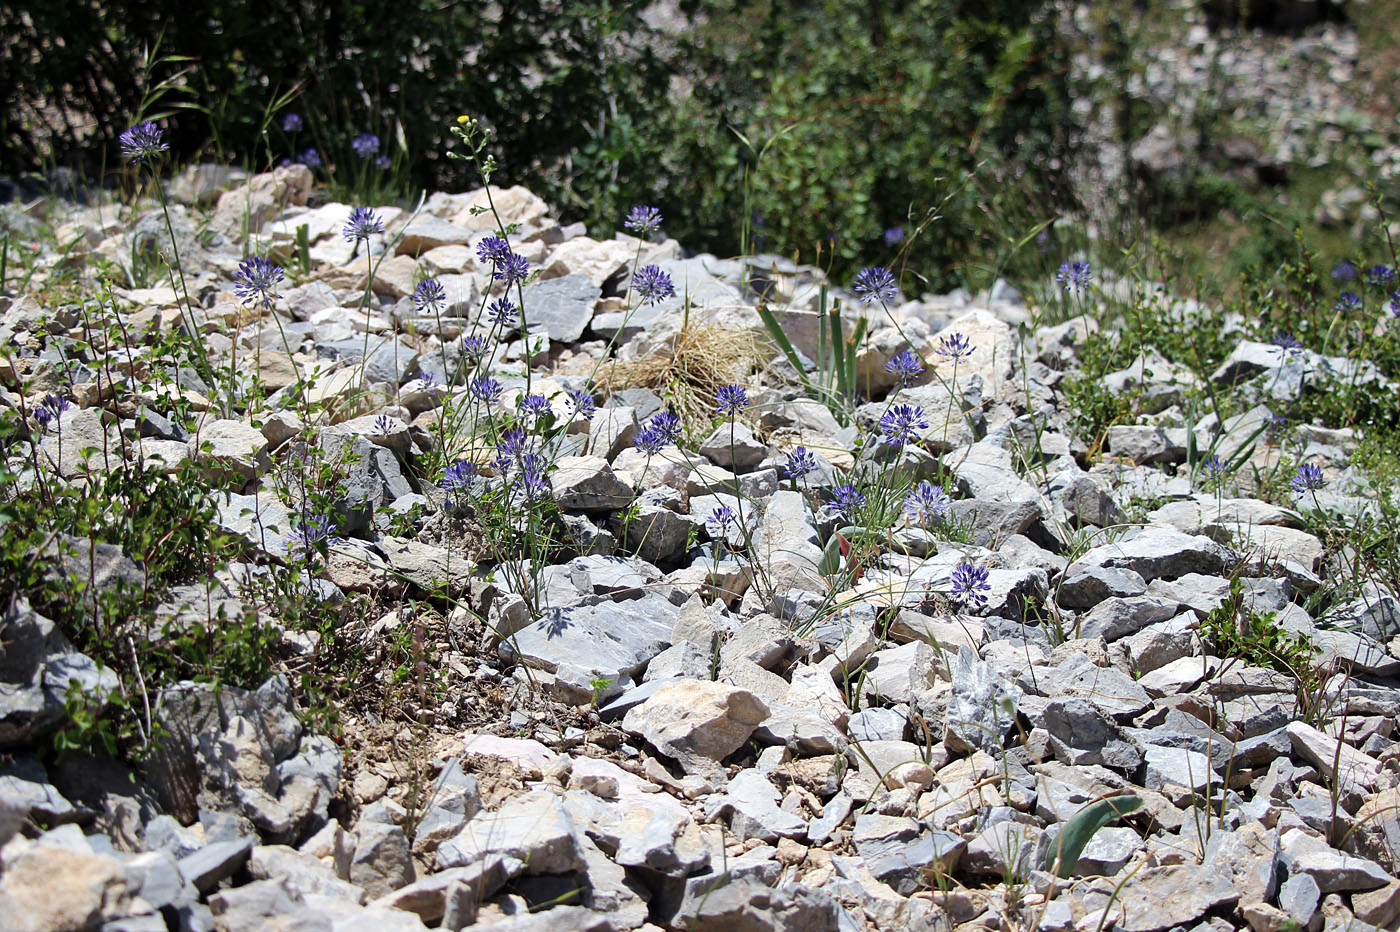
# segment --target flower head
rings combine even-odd
[[[886,443],[895,446],[903,446],[918,439],[918,432],[928,429],[929,423],[922,408],[916,405],[901,404],[894,406],[885,412],[880,421],[880,425]]]
[[[919,356],[910,349],[906,348],[897,353],[886,364],[884,368],[887,373],[897,377],[901,386],[906,385],[924,372],[925,368]]]
[[[517,326],[517,307],[507,296],[503,296],[488,304],[488,321],[508,331]]]
[[[965,604],[979,607],[985,604],[987,600],[984,592],[990,591],[988,570],[967,564],[961,564],[953,570],[951,596]]]
[[[943,487],[924,480],[919,483],[910,490],[904,502],[904,513],[914,522],[926,526],[943,519],[949,512],[951,505],[950,499]]]
[[[586,420],[591,420],[596,412],[596,404],[591,393],[585,390],[574,390],[567,394],[575,416],[584,418]]]
[[[1061,284],[1066,292],[1083,290],[1091,284],[1093,276],[1090,264],[1086,261],[1063,262],[1055,274],[1056,281]]]
[[[883,239],[886,246],[891,247],[903,241],[905,237],[905,232],[902,226],[895,226],[885,230],[883,234]]]
[[[1389,289],[1395,285],[1397,274],[1395,269],[1386,265],[1376,265],[1367,269],[1366,278],[1366,283],[1370,285]]]
[[[245,305],[258,306],[270,310],[274,302],[281,297],[276,288],[284,280],[284,272],[282,268],[264,257],[254,256],[240,263],[238,271],[234,278],[235,292]]]
[[[716,393],[717,401],[716,413],[722,416],[731,416],[747,407],[750,403],[746,391],[742,386],[734,385],[727,385],[719,388]]]
[[[1320,467],[1314,464],[1303,464],[1298,467],[1296,474],[1292,479],[1290,484],[1296,495],[1300,496],[1306,492],[1319,490],[1327,484]]]
[[[478,242],[476,249],[478,261],[484,264],[489,264],[495,267],[501,265],[512,252],[508,240],[497,236],[487,236]]]
[[[424,391],[432,391],[438,387],[438,377],[436,373],[431,371],[428,371],[419,373],[419,380]]]
[[[814,455],[803,446],[797,446],[789,456],[784,468],[785,474],[790,478],[794,479],[802,477],[817,469],[817,463]]]
[[[523,429],[513,428],[503,432],[500,440],[496,446],[498,460],[504,460],[511,461],[517,459],[530,450],[530,439]]]
[[[362,159],[367,159],[379,152],[380,144],[379,137],[371,133],[363,133],[355,138],[351,144],[356,155]]]
[[[546,463],[544,457],[535,453],[528,453],[521,456],[519,476],[515,484],[516,496],[530,502],[544,498],[549,488],[545,476]]]
[[[1391,317],[1396,318],[1400,318],[1400,290],[1393,291],[1387,304],[1387,309]]]
[[[1358,271],[1356,265],[1349,260],[1343,259],[1334,266],[1331,273],[1332,278],[1338,281],[1347,282],[1353,281],[1357,277]]]
[[[314,148],[308,148],[299,155],[298,161],[313,170],[322,166],[323,161],[319,154],[318,150]]]
[[[651,421],[651,426],[663,435],[668,443],[677,443],[681,437],[681,423],[678,416],[668,411],[662,411],[654,416]]]
[[[1295,355],[1303,350],[1303,345],[1294,338],[1291,333],[1285,332],[1280,332],[1276,337],[1272,345],[1272,351],[1277,353],[1281,356]]]
[[[419,313],[435,313],[441,310],[446,304],[446,297],[445,290],[439,281],[433,277],[421,282],[412,294],[411,298],[414,305]]]
[[[442,488],[450,493],[462,493],[469,492],[477,473],[477,469],[475,464],[463,459],[449,465],[445,468],[440,484]]]
[[[876,302],[887,303],[893,301],[897,295],[897,287],[892,273],[885,267],[868,267],[861,270],[855,278],[853,288],[862,303],[870,304]]]
[[[506,288],[525,281],[529,273],[529,263],[525,258],[515,253],[511,253],[498,265],[493,269],[492,278],[503,282]]]
[[[837,514],[849,521],[854,519],[857,511],[865,506],[866,498],[852,484],[844,484],[832,490],[828,503]]]
[[[302,118],[296,112],[289,112],[282,118],[281,127],[283,131],[290,134],[298,132],[303,129],[304,125]]]
[[[637,433],[634,439],[634,445],[637,450],[649,456],[653,456],[659,453],[661,449],[667,445],[668,440],[664,433],[657,430],[653,425],[649,425]]]
[[[329,516],[315,515],[307,518],[287,535],[286,544],[288,554],[304,559],[309,559],[317,543],[331,538],[337,526]]]
[[[375,433],[381,436],[385,436],[393,432],[395,428],[395,420],[386,415],[381,415],[375,419],[374,427]]]
[[[43,428],[47,428],[51,422],[58,422],[63,413],[72,407],[71,403],[64,396],[54,393],[49,393],[37,406],[34,413],[35,418]]]
[[[970,356],[975,348],[970,342],[969,338],[961,333],[954,333],[941,339],[935,350],[936,355],[955,360]]]
[[[1217,454],[1212,454],[1203,461],[1202,466],[1211,478],[1216,479],[1220,478],[1225,472],[1226,465]]]
[[[471,397],[475,402],[489,406],[499,400],[504,390],[502,385],[495,379],[489,376],[483,376],[472,380],[469,385],[469,392]]]
[[[485,337],[478,335],[463,337],[460,351],[461,355],[470,365],[475,366],[490,352],[490,343]]]
[[[123,156],[132,164],[138,164],[144,160],[157,158],[170,147],[163,141],[163,131],[152,121],[144,121],[131,126],[119,136],[119,143]]]
[[[524,397],[521,403],[521,412],[523,416],[530,418],[533,424],[537,424],[544,418],[552,414],[552,404],[545,395],[532,394]]]
[[[624,222],[624,227],[635,232],[640,236],[646,236],[659,229],[663,219],[661,212],[655,207],[640,205],[632,208],[629,212]]]
[[[722,506],[713,510],[706,519],[705,526],[712,539],[718,539],[726,536],[729,526],[737,522],[738,517],[734,509],[728,506]]]
[[[1334,308],[1337,312],[1344,313],[1355,311],[1361,309],[1363,305],[1362,299],[1356,294],[1349,292],[1343,292],[1338,298],[1335,303]]]
[[[635,273],[632,280],[632,287],[643,303],[654,306],[674,296],[676,291],[670,276],[656,265],[649,265],[642,268]]]
[[[381,219],[370,209],[366,207],[356,207],[352,211],[342,232],[344,239],[350,242],[357,242],[361,240],[367,240],[373,234],[381,234],[385,231]]]
[[[376,167],[381,170],[386,170],[391,167],[392,161],[388,154],[381,154],[376,157],[374,163]]]

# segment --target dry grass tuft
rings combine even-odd
[[[629,388],[649,388],[669,398],[673,408],[688,432],[695,426],[709,423],[716,405],[716,392],[721,386],[744,383],[748,374],[761,356],[760,342],[754,334],[706,324],[687,327],[647,356],[633,362],[608,361],[599,371],[598,384],[606,395]]]

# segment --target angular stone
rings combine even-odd
[[[677,608],[660,596],[648,595],[643,598],[593,606],[579,606],[546,610],[538,620],[501,642],[500,651],[504,659],[521,661],[553,673],[562,664],[569,664],[583,671],[620,681],[638,675],[644,665],[670,644],[670,635],[678,616]],[[622,586],[621,576],[595,581],[595,587]]]
[[[617,477],[606,460],[598,456],[566,456],[559,459],[550,475],[551,493],[560,508],[584,511],[612,511],[626,506],[634,496],[633,489]]]
[[[731,421],[722,423],[700,444],[699,453],[721,467],[733,469],[744,469],[756,466],[768,455],[768,448],[755,437],[752,431],[745,423]]]
[[[1107,599],[1116,597],[1127,598],[1140,595],[1147,591],[1147,583],[1139,574],[1130,569],[1099,566],[1084,566],[1076,565],[1066,569],[1056,590],[1056,601],[1060,606],[1071,609],[1090,609]]]
[[[966,847],[966,842],[951,833],[924,831],[917,820],[902,817],[868,814],[857,817],[852,838],[858,852],[874,876],[888,884],[897,892],[906,895],[923,886],[929,873],[934,870],[952,873]]]
[[[1080,638],[1102,638],[1110,643],[1132,634],[1149,625],[1170,619],[1177,614],[1179,607],[1174,601],[1144,597],[1128,598],[1110,598],[1098,604],[1078,621],[1076,636]]]
[[[1087,552],[1067,568],[1065,576],[1070,577],[1078,570],[1093,566],[1131,569],[1148,582],[1161,577],[1173,578],[1192,573],[1217,575],[1235,562],[1234,553],[1207,537],[1192,536],[1158,528],[1145,528],[1132,538],[1098,546]]]
[[[1358,792],[1364,793],[1375,789],[1381,774],[1380,762],[1366,754],[1321,732],[1304,722],[1294,721],[1287,726],[1286,731],[1296,752],[1319,770],[1330,782],[1339,779]]]
[[[972,648],[964,646],[959,648],[952,674],[952,691],[949,695],[944,738],[948,750],[955,752],[981,750],[993,754],[1001,753],[1005,736],[1016,722],[1016,709],[1023,693],[1021,689],[997,674],[992,665],[978,660]]]
[[[524,304],[531,330],[543,328],[552,341],[566,343],[576,342],[587,328],[594,314],[595,306],[601,295],[601,290],[586,274],[571,274],[536,282],[523,288]]]
[[[755,728],[769,716],[769,708],[751,693],[720,683],[682,679],[662,681],[650,699],[628,712],[622,723],[624,729],[645,738],[656,749],[689,767],[698,763],[718,761],[739,749],[749,738]]]
[[[767,778],[756,770],[743,770],[731,780],[723,795],[711,799],[706,808],[709,817],[729,816],[731,829],[739,839],[756,838],[770,842],[783,838],[801,839],[807,837],[808,825],[805,820],[779,807],[780,793]]]
[[[356,830],[357,841],[350,867],[350,881],[361,888],[371,897],[381,897],[413,881],[415,872],[410,847],[403,829],[396,825],[361,820]]]
[[[530,875],[566,873],[584,868],[579,830],[559,796],[547,790],[539,789],[510,799],[495,812],[483,812],[468,822],[460,833],[439,846],[437,856],[439,867],[446,868],[470,866],[494,855],[513,858],[526,864],[525,872]]]
[[[438,247],[452,245],[463,245],[470,241],[472,232],[429,214],[421,214],[412,218],[402,230],[395,248],[398,255],[418,257],[423,253]]]
[[[1062,698],[1051,700],[1042,713],[1043,725],[1048,733],[1050,745],[1057,759],[1074,766],[1096,764],[1125,772],[1135,770],[1142,762],[1142,752],[1104,712],[1086,699]]]
[[[1284,833],[1281,840],[1283,862],[1291,875],[1308,874],[1314,879],[1323,894],[1347,891],[1364,891],[1382,887],[1394,880],[1381,866],[1372,861],[1333,849],[1324,841],[1301,829],[1294,828]]]
[[[1227,879],[1208,869],[1191,865],[1173,865],[1143,870],[1125,885],[1117,899],[1122,912],[1115,911],[1115,926],[1125,932],[1158,932],[1195,921],[1216,907],[1235,902],[1240,896]]]

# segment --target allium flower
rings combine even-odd
[[[568,393],[568,397],[576,417],[581,417],[587,420],[591,420],[596,412],[596,405],[592,394],[585,390],[575,390]]]
[[[512,428],[503,432],[496,448],[498,459],[511,460],[516,460],[529,451],[530,443],[528,435],[521,428]]]
[[[414,305],[419,313],[437,313],[446,305],[446,296],[444,288],[436,278],[429,278],[421,282],[412,294],[411,298]]]
[[[490,342],[484,337],[479,335],[463,337],[460,350],[461,355],[470,365],[475,366],[490,352]]]
[[[367,159],[379,152],[380,140],[376,135],[369,133],[363,133],[355,138],[352,142],[352,148],[357,156],[362,159]]]
[[[1276,337],[1272,345],[1272,351],[1277,352],[1281,356],[1295,355],[1302,351],[1303,347],[1289,332],[1280,332]]]
[[[911,489],[904,502],[904,510],[909,519],[918,524],[926,526],[941,520],[948,514],[951,506],[950,499],[943,487],[924,480]]]
[[[848,520],[853,520],[857,511],[865,506],[866,498],[852,484],[844,484],[832,490],[828,503],[837,514]]]
[[[495,267],[503,264],[512,251],[507,240],[497,236],[488,236],[479,241],[476,248],[478,261],[484,264],[489,264]]]
[[[624,227],[644,237],[659,229],[663,219],[661,212],[655,207],[640,205],[632,208],[629,212],[624,222]]]
[[[1356,294],[1349,292],[1345,292],[1340,295],[1335,303],[1334,308],[1337,312],[1345,313],[1355,311],[1361,309],[1363,305],[1362,299]]]
[[[291,134],[301,131],[304,126],[302,118],[296,112],[289,112],[284,117],[281,123],[281,127],[284,132]]]
[[[925,368],[920,357],[911,350],[906,348],[898,353],[887,362],[884,368],[887,373],[897,377],[901,386],[906,385],[924,372]]]
[[[386,154],[378,155],[374,161],[375,167],[381,170],[386,170],[391,167],[392,161],[390,157]]]
[[[713,510],[705,521],[705,527],[711,538],[718,539],[726,536],[729,527],[737,521],[738,517],[734,509],[728,506],[722,506]]]
[[[329,516],[317,515],[309,517],[289,533],[286,540],[287,552],[302,559],[309,559],[317,543],[329,539],[337,527]]]
[[[519,477],[515,485],[517,495],[527,501],[533,502],[544,497],[548,491],[548,484],[544,476],[546,465],[544,458],[538,454],[528,453],[521,458],[521,467]]]
[[[1212,454],[1203,461],[1202,466],[1212,479],[1219,479],[1225,471],[1226,465],[1217,454]]]
[[[1297,472],[1290,484],[1296,495],[1301,495],[1309,491],[1313,491],[1323,488],[1327,484],[1320,467],[1313,464],[1303,464],[1298,467]]]
[[[475,402],[490,406],[498,401],[504,390],[501,384],[491,376],[483,376],[472,380],[469,386],[469,394]]]
[[[436,373],[430,371],[426,372],[420,372],[419,379],[423,390],[428,391],[432,391],[438,387],[438,377]]]
[[[381,415],[375,419],[374,429],[377,435],[384,436],[390,434],[395,428],[395,424],[394,420],[386,415]]]
[[[677,443],[681,437],[681,424],[678,416],[668,411],[664,411],[655,415],[651,421],[651,427],[658,431],[667,443]]]
[[[323,161],[319,154],[318,150],[314,148],[308,148],[302,152],[297,161],[313,170],[322,166]]]
[[[514,328],[517,324],[517,306],[507,297],[503,296],[491,302],[488,306],[488,319],[492,324],[500,326],[507,330]]]
[[[867,304],[876,302],[887,303],[893,301],[897,295],[897,288],[894,277],[887,267],[868,267],[861,270],[855,278],[853,287],[861,302]]]
[[[965,604],[980,607],[987,602],[984,592],[990,591],[988,570],[967,564],[961,564],[952,572],[952,581],[951,596]]]
[[[936,355],[955,360],[970,356],[976,347],[971,345],[969,338],[959,332],[941,339],[935,350]]]
[[[49,393],[37,406],[34,413],[35,418],[43,428],[47,428],[51,422],[58,422],[63,413],[72,407],[71,403],[64,397],[55,393]]]
[[[1331,274],[1336,281],[1347,282],[1353,281],[1357,277],[1358,271],[1356,265],[1349,260],[1343,259],[1336,264],[1333,268]]]
[[[512,252],[493,270],[492,278],[503,282],[506,288],[525,281],[529,273],[529,263],[525,258]]]
[[[717,403],[716,413],[722,416],[730,416],[746,408],[750,404],[746,391],[742,386],[734,385],[727,385],[719,388],[716,393]]]
[[[891,247],[903,241],[905,237],[905,232],[902,226],[895,226],[885,230],[883,234],[883,239],[886,246]]]
[[[277,288],[284,278],[284,269],[264,257],[254,256],[240,263],[238,271],[234,278],[235,292],[242,300],[245,306],[260,306],[271,311],[274,302],[280,298]]]
[[[922,408],[916,405],[901,404],[894,406],[885,412],[880,421],[880,425],[886,443],[895,446],[903,446],[918,439],[918,432],[929,428],[929,423]]]
[[[1387,308],[1391,316],[1400,318],[1400,290],[1393,291],[1388,302]]]
[[[345,240],[351,242],[366,240],[373,234],[382,234],[384,229],[381,219],[370,209],[366,207],[355,207],[342,231]]]
[[[793,480],[802,477],[817,469],[817,463],[814,455],[803,446],[797,446],[789,456],[784,468],[785,474]]]
[[[163,140],[163,132],[153,121],[145,121],[131,126],[119,136],[119,144],[123,155],[131,164],[138,164],[146,159],[158,158],[161,153],[168,151],[169,147]]]
[[[524,397],[521,403],[521,411],[522,415],[530,418],[532,423],[537,424],[545,417],[552,414],[552,405],[548,398],[543,395],[530,394]]]
[[[643,303],[654,306],[674,296],[675,290],[671,277],[656,265],[649,265],[642,268],[635,273],[632,280],[632,287]]]
[[[654,425],[649,425],[635,435],[634,445],[637,450],[649,456],[656,455],[670,442],[664,432],[657,430]]]
[[[464,459],[456,462],[446,467],[440,484],[442,488],[450,493],[460,493],[469,492],[477,471],[476,465]]]
[[[1388,289],[1394,286],[1397,278],[1396,269],[1386,265],[1374,265],[1367,270],[1366,283],[1373,286],[1383,287]]]
[[[1055,274],[1056,281],[1061,284],[1066,292],[1082,290],[1090,285],[1093,277],[1090,263],[1083,261],[1063,262]]]

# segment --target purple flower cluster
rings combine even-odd
[[[906,348],[897,353],[886,363],[885,368],[886,373],[897,376],[901,388],[925,372],[925,368],[921,359],[910,349]]]
[[[33,413],[41,428],[47,429],[50,424],[59,421],[63,413],[72,407],[71,403],[64,397],[55,393],[49,393],[39,404]]]
[[[258,306],[271,311],[274,302],[282,296],[277,291],[277,286],[284,280],[284,270],[266,258],[259,256],[253,256],[240,263],[238,271],[234,278],[234,291],[245,305]]]
[[[911,521],[926,526],[944,519],[950,510],[951,502],[943,487],[924,480],[919,483],[910,490],[904,502],[904,511]]]
[[[784,472],[787,477],[793,479],[800,478],[809,474],[817,469],[817,463],[814,455],[803,446],[797,446],[789,456],[784,468]]]
[[[624,227],[644,237],[658,230],[663,220],[661,212],[655,207],[643,205],[639,205],[632,208],[624,221]]]
[[[887,267],[868,267],[861,270],[855,278],[853,288],[862,303],[869,304],[877,302],[884,304],[894,301],[898,292],[894,277]]]
[[[831,491],[828,503],[834,512],[848,521],[854,520],[856,513],[866,505],[866,498],[852,484],[842,484]]]
[[[970,342],[969,338],[961,333],[954,333],[941,339],[935,350],[936,355],[955,360],[970,356],[975,348]]]
[[[138,164],[143,161],[160,157],[161,153],[168,151],[169,147],[163,140],[163,131],[152,121],[143,121],[132,126],[121,134],[118,141],[123,155],[131,164]]]
[[[654,416],[646,428],[637,434],[634,440],[634,447],[649,456],[656,455],[662,448],[679,440],[681,431],[679,417],[669,412],[661,412]]]
[[[576,390],[569,392],[568,397],[576,417],[581,417],[587,420],[591,420],[596,412],[596,404],[591,393],[585,390]]]
[[[985,605],[987,600],[983,593],[990,591],[988,570],[967,564],[961,564],[953,570],[951,593],[952,597],[967,605],[978,607]]]
[[[440,282],[435,277],[423,280],[411,295],[411,299],[418,313],[435,313],[441,311],[446,303],[446,293]]]
[[[717,403],[716,413],[722,416],[732,416],[747,407],[750,403],[746,391],[742,386],[734,385],[727,385],[719,388],[716,393]]]
[[[357,243],[361,240],[367,240],[373,234],[381,234],[385,231],[382,221],[369,207],[355,207],[352,211],[342,231],[343,238],[348,242]]]
[[[916,405],[901,404],[892,407],[881,417],[880,426],[884,441],[889,445],[901,447],[917,440],[918,432],[929,429],[929,423],[922,408]]]
[[[372,133],[363,133],[355,138],[350,145],[359,159],[368,159],[380,151],[380,139]]]
[[[642,268],[635,273],[632,280],[632,287],[643,303],[654,306],[674,296],[675,290],[672,280],[668,274],[655,265],[649,265]]]
[[[1085,290],[1092,282],[1093,276],[1090,264],[1086,261],[1063,262],[1055,274],[1056,281],[1061,284],[1066,292]]]
[[[1307,492],[1322,489],[1327,484],[1320,467],[1314,464],[1303,464],[1298,467],[1297,471],[1290,484],[1295,494],[1300,496]]]
[[[712,511],[705,521],[706,530],[713,539],[719,539],[725,537],[730,526],[738,521],[738,516],[734,509],[728,506],[720,506]]]
[[[487,310],[488,312],[487,318],[489,322],[506,330],[511,330],[517,326],[518,321],[516,305],[505,295],[489,303]]]
[[[329,516],[316,515],[307,518],[287,535],[286,544],[288,554],[303,559],[309,559],[317,543],[330,539],[337,527]]]

